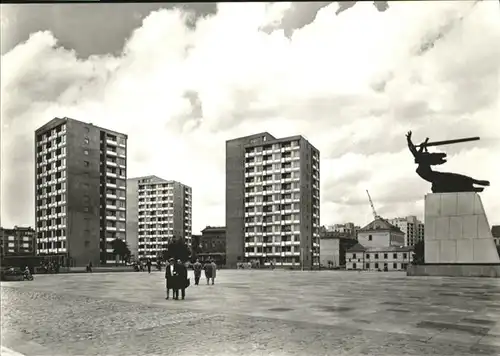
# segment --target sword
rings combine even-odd
[[[460,143],[464,142],[475,141],[480,140],[480,137],[472,137],[468,138],[465,138],[449,140],[448,140],[429,142],[425,144],[421,144],[415,146],[420,147],[423,145],[426,147],[437,146],[452,144]]]

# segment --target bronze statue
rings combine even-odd
[[[475,187],[474,185],[486,186],[490,185],[489,181],[481,180],[477,180],[470,177],[459,174],[435,171],[432,170],[431,166],[444,164],[446,161],[446,153],[429,153],[426,147],[478,140],[478,137],[469,138],[454,140],[434,142],[429,142],[429,138],[419,145],[419,150],[412,142],[411,137],[413,132],[409,131],[406,136],[409,149],[413,155],[418,166],[416,171],[419,176],[432,184],[432,193],[460,192],[481,192],[485,189],[482,187]]]

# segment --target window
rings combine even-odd
[[[378,259],[378,254],[375,254],[374,257],[376,259]]]
[[[375,263],[374,265],[375,269],[378,269],[379,267],[378,263]]]
[[[369,235],[368,238],[369,241],[372,241],[372,235]]]
[[[369,263],[366,263],[366,269],[369,269]]]
[[[84,207],[83,210],[85,212],[89,212],[89,208],[88,207]]]
[[[89,161],[84,161],[84,165],[85,167],[89,167],[89,163],[90,165]]]
[[[406,259],[407,257],[407,253],[403,253],[403,259]]]
[[[355,259],[356,259],[356,254],[354,252],[352,258]]]
[[[366,259],[369,259],[370,258],[370,254],[366,254]]]
[[[90,131],[89,128],[90,127],[85,127],[85,132],[89,133],[88,132]]]
[[[388,254],[386,253],[384,253],[384,259],[387,259],[388,258]]]
[[[84,140],[84,144],[89,144],[89,140],[90,141],[88,137],[85,137]]]
[[[397,259],[397,253],[394,253],[393,256],[394,259]]]
[[[88,150],[84,150],[84,155],[89,155],[89,151]]]
[[[356,269],[357,268],[357,264],[355,263],[353,263],[353,269]]]
[[[397,269],[397,263],[393,263],[393,269]]]

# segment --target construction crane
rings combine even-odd
[[[378,214],[377,214],[372,200],[368,190],[366,190],[369,200],[372,210],[374,217],[374,219],[376,219],[380,218]]]

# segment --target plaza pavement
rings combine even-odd
[[[165,300],[163,272],[38,275],[33,282],[1,282],[2,346],[25,355],[190,355],[385,355],[500,355],[500,279],[407,277],[402,273],[320,271],[219,270],[215,286],[203,284],[188,288],[186,301]]]

